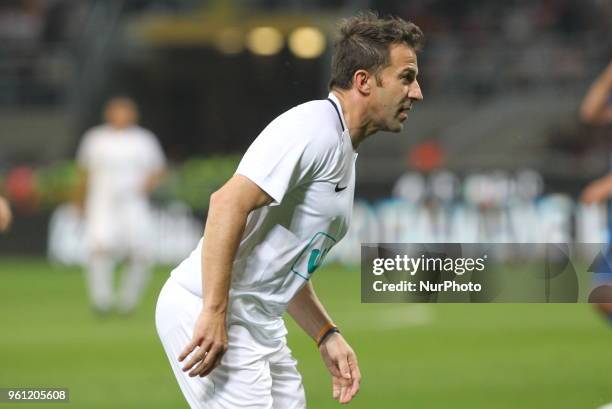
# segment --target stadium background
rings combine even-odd
[[[0,236],[0,387],[69,387],[73,408],[180,407],[184,404],[155,334],[152,317],[155,297],[171,267],[199,236],[209,194],[231,174],[241,153],[268,122],[295,103],[326,96],[332,34],[336,20],[367,8],[413,20],[426,32],[427,45],[419,57],[420,81],[426,99],[415,107],[401,135],[379,134],[361,146],[357,172],[358,226],[331,262],[318,271],[313,283],[358,353],[366,380],[353,407],[488,408],[595,408],[612,401],[610,327],[586,305],[362,305],[359,301],[359,272],[354,263],[359,241],[418,241],[499,241],[602,240],[605,236],[605,210],[601,207],[585,209],[576,200],[585,183],[608,172],[610,129],[582,125],[578,115],[579,104],[590,84],[607,65],[612,54],[612,3],[604,0],[474,1],[430,0],[400,1],[149,0],[119,1],[18,0],[0,3],[0,189],[10,200],[16,216],[10,233]],[[79,265],[78,230],[61,205],[70,201],[75,182],[74,153],[83,131],[98,122],[104,100],[118,93],[131,95],[140,105],[142,124],[157,134],[171,162],[171,174],[154,196],[161,220],[157,238],[160,264],[145,301],[134,315],[98,320],[90,312]],[[334,407],[328,377],[311,342],[290,322],[290,342],[303,374],[311,408]],[[459,218],[457,231],[473,230],[472,236],[445,234],[458,209],[469,216]],[[423,224],[433,213],[444,216]],[[184,222],[179,235],[176,220]]]

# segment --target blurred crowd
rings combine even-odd
[[[0,105],[9,106],[36,105],[55,105],[61,103],[74,68],[74,40],[78,37],[87,9],[87,3],[64,0],[8,0],[0,3]]]
[[[552,0],[497,2],[478,0],[463,1],[441,0],[387,1],[343,1],[323,2],[252,0],[233,1],[229,7],[240,7],[267,12],[293,13],[297,11],[324,12],[336,11],[340,16],[346,10],[369,8],[415,21],[427,34],[427,52],[422,57],[422,84],[429,94],[440,92],[466,93],[476,97],[528,88],[563,89],[587,82],[604,65],[612,47],[609,29],[612,18],[612,3],[604,0]],[[95,41],[82,34],[94,9],[112,3],[87,1],[55,0],[6,0],[0,6],[0,105],[56,104],[64,101],[72,70],[78,69],[79,47],[88,47],[87,41]],[[212,2],[189,0],[139,0],[117,3],[122,14],[191,12],[208,7]]]
[[[608,62],[612,51],[612,37],[609,30],[612,20],[612,2],[605,0],[517,0],[503,3],[480,0],[414,0],[410,1],[354,0],[315,1],[237,0],[230,2],[187,0],[138,0],[118,2],[63,0],[5,0],[0,3],[0,108],[65,107],[69,104],[93,111],[97,120],[99,111],[93,106],[107,89],[108,82],[96,88],[104,90],[96,93],[94,83],[116,67],[100,56],[109,44],[120,44],[130,19],[125,17],[149,13],[194,15],[215,5],[264,13],[295,14],[299,12],[345,15],[367,8],[413,20],[425,31],[427,40],[425,51],[419,56],[420,80],[430,106],[457,96],[473,102],[499,100],[511,95],[544,91],[558,95],[574,95],[576,102]],[[16,209],[49,209],[70,198],[74,177],[74,163],[67,161],[59,163],[28,162],[25,167],[18,158],[2,152],[0,138],[0,192],[8,197]],[[190,157],[178,157],[187,160],[176,166],[160,196],[164,202],[176,197],[193,209],[205,212],[207,195],[202,194],[201,180],[210,180],[210,190],[220,183],[218,175],[231,174],[235,166],[235,156],[206,163]],[[546,149],[591,162],[595,153],[609,151],[609,128],[581,125],[576,118],[558,118],[558,125],[549,131]],[[173,143],[187,145],[195,140],[231,138],[227,127],[213,128],[219,132],[201,132],[197,126],[181,127],[191,117],[197,117],[196,103],[183,95],[180,86],[167,80],[171,95],[178,94],[190,108],[184,112],[185,117],[174,118],[171,106],[175,100],[160,98],[163,102],[152,107],[172,117],[170,131],[151,126],[160,136],[164,148],[171,152]],[[282,58],[268,60],[261,66],[273,73],[272,64],[282,64],[285,70],[316,70]],[[76,109],[71,111],[73,122],[92,122],[83,120],[86,115]],[[188,154],[215,155],[213,150],[187,148]],[[573,179],[571,188],[559,188],[576,196],[578,183]],[[157,83],[162,82],[164,70],[149,74]],[[209,55],[194,53],[191,58],[201,58],[210,65]],[[255,132],[241,132],[241,140],[254,137]],[[127,78],[141,79],[139,67],[133,68],[137,75]],[[215,99],[214,88],[206,88],[210,98]],[[265,88],[271,95],[269,80],[264,78]],[[139,104],[151,102],[141,94]],[[377,175],[377,183],[388,176]],[[190,79],[186,86],[196,89]],[[158,55],[155,63],[165,60]],[[170,65],[180,65],[173,59]],[[223,105],[217,99],[213,105]],[[78,94],[90,93],[89,98]],[[81,137],[75,133],[74,142]],[[283,83],[279,87],[286,93]]]
[[[407,2],[398,2],[389,11],[404,17],[412,18],[428,35],[427,53],[423,56],[425,82],[423,86],[432,91],[448,92],[453,89],[483,97],[496,92],[520,91],[527,88],[534,89],[567,88],[586,81],[604,65],[612,49],[609,27],[612,20],[612,2],[599,0],[576,1],[566,0],[553,0],[494,2],[478,0],[464,1],[419,0]]]

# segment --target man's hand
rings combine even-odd
[[[9,227],[11,223],[12,219],[12,215],[10,207],[6,199],[0,196],[0,232],[6,231]]]
[[[612,193],[612,176],[608,175],[592,182],[585,188],[581,195],[581,201],[586,204],[599,203],[608,199]]]
[[[161,185],[163,181],[166,176],[167,171],[165,169],[161,169],[152,173],[148,175],[143,184],[142,189],[143,193],[147,195],[151,194],[154,191]]]
[[[189,375],[191,377],[199,376],[203,377],[207,375],[220,364],[223,355],[226,351],[228,346],[226,322],[225,313],[213,312],[203,308],[196,322],[193,335],[191,342],[187,345],[179,357],[179,362],[185,360],[187,356],[194,352],[190,359],[182,369],[186,371],[190,370]]]
[[[343,404],[349,403],[358,392],[360,387],[361,376],[356,356],[353,350],[339,333],[335,333],[328,337],[319,348],[323,360],[332,376],[332,388],[333,398]]]

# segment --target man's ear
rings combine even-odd
[[[361,93],[368,96],[371,92],[372,81],[375,79],[371,76],[369,72],[365,70],[361,69],[355,72],[353,78],[353,83],[357,90]]]

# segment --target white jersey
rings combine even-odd
[[[132,199],[146,199],[145,187],[146,179],[155,172],[162,170],[165,165],[165,159],[161,148],[155,136],[150,132],[138,126],[134,126],[124,129],[115,129],[106,125],[101,125],[93,128],[86,133],[77,152],[77,160],[79,165],[88,171],[88,200],[105,201],[124,201]]]
[[[79,165],[88,171],[88,187],[86,205],[86,239],[90,249],[101,247],[107,249],[126,250],[142,256],[150,255],[151,217],[145,186],[147,178],[155,172],[162,170],[165,164],[165,159],[161,148],[156,138],[151,132],[136,126],[120,130],[104,125],[93,128],[86,133],[78,149],[77,158]]]
[[[299,105],[279,116],[266,127],[248,149],[239,165],[236,173],[247,177],[273,198],[273,203],[252,212],[249,216],[233,265],[229,298],[228,323],[247,326],[261,342],[275,341],[285,336],[286,330],[282,317],[291,299],[307,282],[330,250],[347,232],[353,205],[355,178],[355,152],[344,120],[338,99],[330,93],[329,100],[316,100]],[[172,277],[186,289],[201,297],[201,259],[202,239],[196,249],[172,273]]]

